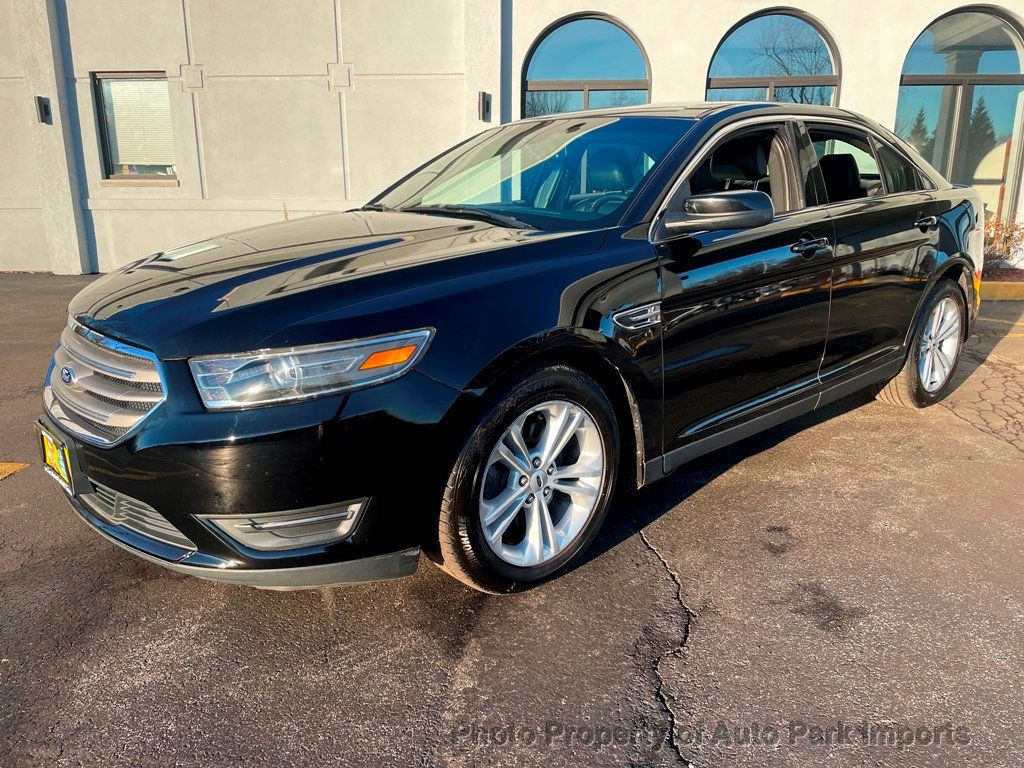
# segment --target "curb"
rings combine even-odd
[[[1024,300],[1024,282],[994,282],[982,282],[981,289],[981,300],[986,301],[1015,300]]]

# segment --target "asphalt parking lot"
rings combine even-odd
[[[1018,765],[1017,738],[1024,728],[1024,306],[1014,301],[986,304],[959,371],[960,386],[944,403],[921,413],[901,411],[858,396],[690,465],[668,480],[619,500],[610,523],[582,566],[544,588],[517,597],[488,597],[471,592],[426,564],[408,580],[333,590],[281,593],[218,585],[178,576],[134,558],[85,530],[39,465],[31,422],[40,407],[40,384],[70,297],[88,278],[2,275],[0,284],[0,462],[29,464],[0,481],[0,765],[97,766],[619,766]]]

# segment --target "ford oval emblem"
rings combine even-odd
[[[66,365],[61,367],[59,374],[62,381],[67,385],[71,385],[75,378],[74,370]]]

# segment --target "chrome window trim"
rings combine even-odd
[[[167,379],[162,363],[154,353],[146,349],[119,341],[91,329],[69,316],[66,325],[71,331],[90,342],[119,354],[143,360],[153,365],[160,382],[160,396],[138,422],[125,432],[112,440],[106,436],[86,430],[62,414],[66,408],[53,392],[51,381],[55,368],[53,358],[45,379],[43,396],[45,409],[57,422],[59,426],[71,433],[74,437],[97,447],[110,448],[119,445],[137,433],[154,412],[158,410],[167,399]],[[62,344],[58,344],[58,348],[68,349]],[[61,413],[53,413],[56,407]]]
[[[813,117],[799,120],[809,132],[809,126],[818,123],[828,123],[835,124],[848,129],[858,130],[897,154],[905,160],[916,170],[918,175],[928,188],[919,190],[911,190],[889,193],[871,198],[872,199],[885,199],[904,194],[927,193],[937,191],[938,187],[930,175],[903,150],[873,128],[867,125],[860,125],[855,122],[828,117]],[[829,203],[813,207],[826,207],[840,203]],[[879,171],[881,175],[881,165]]]
[[[674,238],[657,238],[655,233],[658,223],[667,210],[668,204],[721,139],[739,130],[752,126],[774,123],[797,122],[804,124],[827,123],[862,132],[873,137],[906,159],[922,175],[923,179],[934,185],[934,181],[928,173],[889,140],[869,125],[858,123],[855,119],[813,115],[790,114],[762,115],[736,121],[717,130],[704,141],[670,187],[668,192],[662,198],[648,228],[648,239],[651,244],[667,241]],[[937,186],[932,189],[887,194],[875,197],[870,199],[877,200],[888,199],[906,194],[926,194],[937,190]],[[843,202],[806,205],[798,211],[824,209],[845,204],[850,201]]]

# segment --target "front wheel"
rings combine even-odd
[[[961,352],[966,322],[966,306],[960,289],[952,281],[944,280],[939,282],[927,300],[922,315],[923,319],[913,337],[905,365],[898,375],[877,391],[878,399],[894,405],[910,408],[924,408],[942,399],[950,390]]]
[[[483,417],[455,463],[444,494],[439,520],[437,561],[444,571],[479,590],[498,594],[531,588],[564,570],[590,544],[604,519],[614,484],[617,459],[618,433],[612,407],[598,384],[586,374],[567,366],[557,365],[535,371],[523,381],[507,388]]]

